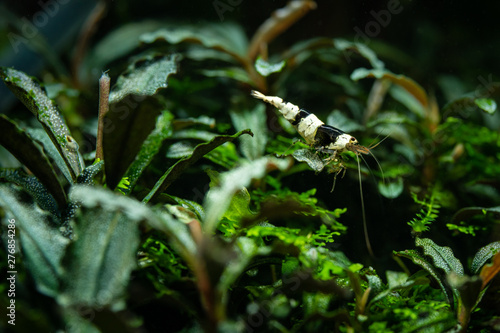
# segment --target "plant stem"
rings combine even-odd
[[[96,149],[96,159],[104,160],[103,151],[103,136],[104,118],[109,110],[109,104],[110,82],[110,78],[109,76],[105,71],[99,80],[99,103],[98,126],[97,138]]]

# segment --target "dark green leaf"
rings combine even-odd
[[[242,165],[242,166],[221,174],[220,185],[216,187],[211,188],[207,194],[204,202],[205,214],[204,229],[210,234],[215,230],[221,218],[224,214],[229,206],[233,197],[237,192],[250,185],[251,179],[261,179],[270,171],[276,169],[283,171],[290,167],[290,160],[279,159],[268,157],[264,157]]]
[[[471,269],[472,273],[477,274],[479,274],[481,267],[485,265],[496,253],[500,252],[500,241],[498,241],[489,244],[481,248],[475,255],[473,260],[471,264]]]
[[[451,272],[454,272],[461,276],[464,275],[464,270],[462,265],[459,260],[455,257],[451,248],[447,247],[442,247],[437,245],[431,240],[427,238],[419,238],[417,237],[415,241],[416,245],[424,249],[424,254],[432,258],[435,266],[436,267],[441,269],[447,274]]]
[[[404,251],[394,251],[393,253],[398,256],[404,257],[410,259],[414,263],[422,268],[428,272],[438,283],[446,298],[450,304],[453,304],[453,300],[445,287],[443,278],[435,269],[433,265],[423,258],[419,252],[415,250],[406,250]]]
[[[50,159],[55,164],[65,177],[69,183],[73,183],[75,180],[72,178],[71,173],[67,166],[65,161],[52,141],[47,133],[41,128],[25,128],[25,131],[35,140],[42,145],[45,152]]]
[[[44,185],[40,183],[38,179],[25,173],[23,169],[0,169],[0,180],[4,180],[22,187],[27,193],[31,195],[36,202],[42,209],[47,211],[51,213],[55,217],[60,217],[60,213],[57,202],[56,202],[51,194],[47,190]]]
[[[53,102],[48,98],[46,94],[34,80],[24,73],[10,68],[0,67],[0,76],[9,88],[38,119],[63,158],[71,174],[74,181],[83,169],[84,165],[82,157],[78,151],[79,147],[75,140],[71,137],[70,133],[64,121]]]
[[[15,224],[19,231],[19,238],[24,260],[27,268],[34,280],[38,290],[43,293],[50,296],[56,296],[59,290],[59,286],[60,280],[63,270],[61,266],[61,261],[64,254],[66,246],[69,244],[69,240],[61,235],[58,229],[58,222],[51,219],[51,215],[47,212],[43,211],[35,204],[26,204],[19,199],[20,192],[13,189],[11,185],[5,184],[0,184],[0,204],[3,210],[8,212],[7,218],[14,218],[16,222]]]
[[[368,60],[374,69],[383,69],[385,65],[381,60],[379,60],[375,52],[366,45],[361,43],[352,42],[342,39],[335,39],[333,40],[335,48],[344,53],[346,60],[350,61],[349,54],[354,52],[358,53],[362,56]]]
[[[173,24],[168,27],[160,29],[154,32],[143,34],[139,39],[145,43],[152,43],[159,40],[163,40],[171,44],[177,44],[183,42],[191,42],[198,43],[206,47],[225,52],[240,60],[244,57],[248,47],[248,41],[244,32],[239,25],[228,23],[216,24],[208,23],[206,24],[191,25]]]
[[[98,173],[103,169],[104,163],[103,161],[95,161],[93,164],[88,167],[84,169],[77,179],[77,183],[79,184],[90,185],[94,185],[94,179]]]
[[[252,137],[248,136],[244,136],[240,137],[240,149],[244,156],[250,160],[254,160],[260,157],[264,154],[267,141],[267,131],[265,110],[265,106],[263,104],[259,104],[252,110],[239,112],[232,110],[230,114],[233,124],[237,131],[241,131],[248,128],[251,130],[254,135]]]
[[[155,129],[148,135],[134,161],[127,170],[124,177],[128,177],[129,185],[123,194],[129,194],[132,190],[141,175],[146,168],[159,151],[165,139],[172,135],[172,123],[173,115],[167,111],[163,111],[158,117]]]
[[[64,258],[64,265],[65,269],[63,291],[58,297],[58,301],[64,306],[73,305],[100,306],[113,304],[122,297],[128,283],[130,274],[136,263],[136,253],[139,243],[139,235],[138,222],[157,218],[151,210],[137,201],[110,191],[81,185],[74,185],[70,193],[70,199],[74,202],[78,202],[81,208],[76,215],[74,223],[74,241],[70,246]]]
[[[168,77],[173,74],[177,73],[177,69],[180,58],[179,54],[172,54],[167,56],[162,56],[147,55],[134,61],[123,74],[120,75],[115,86],[110,93],[109,100],[110,104],[116,103],[122,100],[129,95],[142,96],[152,96],[160,89],[166,88]]]
[[[204,143],[197,145],[191,155],[188,157],[183,158],[177,162],[165,172],[163,176],[159,179],[147,196],[143,200],[143,202],[148,202],[157,196],[166,189],[187,169],[212,150],[226,142],[230,142],[244,134],[248,134],[252,135],[252,132],[248,130],[244,130],[233,135],[225,135],[217,136],[209,142]]]
[[[110,105],[110,110],[104,118],[103,143],[104,160],[105,164],[106,181],[109,188],[114,189],[120,181],[132,162],[134,161],[144,142],[150,133],[154,130],[158,116],[162,108],[161,104],[153,97],[146,97],[130,95],[121,101]]]
[[[60,208],[65,207],[67,199],[65,192],[53,166],[44,152],[42,147],[37,143],[22,129],[4,115],[0,115],[0,127],[2,130],[0,133],[0,144],[4,146],[9,151],[36,176],[54,198],[57,202]]]

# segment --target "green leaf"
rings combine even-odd
[[[299,149],[295,151],[294,151],[292,155],[297,161],[302,162],[306,162],[310,168],[316,172],[321,172],[325,166],[323,162],[319,157],[317,153],[316,153],[310,149]]]
[[[130,95],[121,101],[110,105],[110,109],[104,119],[103,140],[103,148],[105,167],[106,181],[107,185],[110,189],[114,189],[124,175],[127,170],[136,158],[144,142],[154,129],[156,124],[157,118],[162,109],[162,105],[153,97],[145,97]]]
[[[20,198],[20,192],[13,189],[11,185],[5,184],[0,184],[0,205],[4,211],[8,212],[6,218],[14,218],[16,227],[19,231],[19,242],[23,255],[23,259],[28,270],[35,282],[37,289],[42,293],[51,296],[56,296],[59,290],[60,279],[62,275],[63,270],[61,266],[61,261],[66,248],[69,243],[68,239],[62,236],[58,229],[58,222],[51,219],[51,215],[47,212],[43,211],[35,204],[28,204],[23,202]]]
[[[407,250],[403,251],[392,251],[395,255],[403,257],[410,259],[414,263],[422,268],[428,272],[438,283],[446,298],[450,304],[453,304],[453,301],[446,288],[444,284],[444,281],[441,275],[435,270],[434,266],[430,263],[423,257],[421,255],[418,251],[414,250]]]
[[[276,63],[272,64],[266,61],[259,56],[256,60],[255,63],[255,67],[258,73],[265,77],[266,77],[273,73],[281,72],[283,68],[284,68],[286,64],[286,60],[283,60],[278,63]]]
[[[41,128],[25,128],[25,131],[35,140],[42,145],[43,149],[46,154],[50,159],[53,164],[55,164],[65,177],[69,184],[75,182],[71,175],[71,173],[67,166],[65,161],[52,141],[46,132]]]
[[[129,185],[123,193],[126,195],[130,193],[141,175],[159,151],[165,139],[166,139],[172,135],[172,122],[173,116],[169,111],[164,111],[158,116],[155,129],[151,132],[144,142],[134,161],[128,168],[123,177],[128,177]]]
[[[496,104],[495,100],[487,98],[478,98],[480,99],[475,99],[474,101],[477,106],[484,111],[490,114],[494,114],[497,108],[497,104]]]
[[[346,52],[350,52],[354,51],[358,53],[362,56],[369,61],[373,68],[378,69],[383,69],[385,65],[381,60],[379,60],[375,52],[366,45],[361,43],[351,42],[344,39],[334,39],[334,45],[336,49],[343,52],[349,62],[349,60]]]
[[[143,202],[148,202],[153,199],[168,188],[182,173],[209,152],[226,142],[230,142],[244,134],[253,134],[248,130],[244,130],[232,135],[223,135],[217,136],[208,142],[197,145],[190,156],[183,158],[170,167],[156,183],[153,188],[143,200]]]
[[[11,120],[4,115],[0,115],[0,128],[3,128],[0,132],[0,144],[8,150],[24,165],[35,175],[53,197],[56,201],[61,209],[65,206],[67,201],[66,194],[53,166],[44,152],[42,147],[30,137],[27,133]]]
[[[332,126],[338,128],[347,133],[351,133],[357,131],[364,130],[364,126],[360,125],[360,124],[344,115],[344,113],[339,110],[334,110],[328,115],[327,120],[327,124]]]
[[[244,111],[238,112],[234,110],[229,111],[234,126],[237,131],[241,131],[248,128],[251,130],[254,135],[252,137],[248,136],[244,136],[240,137],[240,149],[244,156],[250,160],[254,160],[263,156],[267,142],[267,130],[265,110],[265,106],[262,104],[258,104],[252,111]]]
[[[176,23],[153,32],[143,34],[140,38],[141,42],[149,44],[159,40],[163,40],[171,44],[177,44],[183,42],[188,42],[200,44],[206,47],[221,51],[231,55],[235,58],[240,60],[244,58],[248,48],[248,41],[242,28],[238,25],[230,23],[221,23],[217,24],[209,23],[203,23],[195,25],[180,24]]]
[[[127,70],[118,77],[117,82],[115,86],[110,93],[109,100],[110,104],[119,102],[129,95],[142,96],[152,96],[160,89],[166,88],[168,77],[173,74],[177,73],[177,69],[180,59],[180,55],[176,54],[171,54],[167,56],[163,55],[147,55],[136,60],[129,66]]]
[[[10,68],[0,67],[0,76],[8,87],[18,98],[37,118],[42,125],[63,158],[71,174],[73,182],[84,168],[83,159],[78,150],[79,148],[77,143],[71,136],[69,131],[64,121],[53,102],[48,98],[46,94],[36,82],[30,77],[24,73]]]
[[[236,193],[244,188],[249,186],[252,179],[261,179],[270,171],[276,169],[283,171],[290,166],[290,161],[268,157],[261,158],[244,164],[239,167],[225,173],[221,174],[220,185],[216,187],[212,187],[207,194],[204,201],[205,215],[204,227],[207,233],[211,234],[216,228],[221,218],[224,214],[229,206],[234,195]]]
[[[86,186],[74,185],[70,193],[70,199],[81,206],[80,210],[76,215],[74,223],[74,241],[70,246],[64,258],[64,283],[62,292],[58,297],[59,303],[64,306],[73,305],[100,306],[113,304],[122,297],[128,283],[131,271],[136,267],[136,252],[139,245],[139,233],[138,222],[157,219],[150,209],[137,201],[107,190]]]
[[[378,185],[379,192],[385,197],[391,199],[398,198],[396,197],[400,196],[403,191],[404,187],[403,179],[402,178],[398,178],[394,180],[396,181],[384,182],[379,182]]]
[[[442,247],[435,244],[431,239],[425,238],[419,238],[417,237],[415,241],[416,245],[424,249],[424,254],[432,258],[433,262],[436,267],[441,269],[447,274],[451,272],[454,272],[460,276],[464,275],[464,270],[462,265],[459,260],[455,257],[451,248],[447,247]]]
[[[93,164],[84,169],[77,179],[77,183],[79,184],[90,185],[94,185],[94,179],[104,166],[104,162],[99,160],[96,160]]]
[[[81,72],[82,74],[93,73],[98,72],[97,76],[85,79],[89,82],[97,82],[102,70],[110,65],[114,61],[125,56],[130,53],[140,45],[140,36],[145,33],[153,31],[161,27],[163,23],[151,20],[143,20],[145,21],[136,22],[120,25],[114,30],[101,39],[97,43],[89,55],[85,60],[84,66],[86,70]]]
[[[478,274],[482,266],[484,266],[496,253],[500,252],[500,241],[498,241],[489,244],[481,248],[475,255],[473,261],[472,259],[471,268],[472,273],[477,274]]]
[[[22,187],[24,191],[31,195],[35,201],[42,209],[47,211],[51,213],[55,217],[60,217],[61,214],[58,208],[58,205],[51,194],[49,193],[45,187],[36,177],[28,175],[23,169],[0,169],[0,180],[4,180]]]
[[[230,68],[214,69],[205,69],[200,72],[207,77],[213,77],[228,78],[245,83],[251,85],[254,83],[246,71],[239,67]]]

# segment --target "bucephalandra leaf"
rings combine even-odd
[[[204,227],[207,233],[211,234],[216,228],[221,218],[229,206],[234,195],[243,188],[248,187],[253,179],[261,179],[270,171],[276,169],[284,171],[290,167],[290,160],[286,159],[279,159],[267,156],[244,164],[225,173],[221,174],[219,186],[211,188],[205,197],[204,203],[205,215]]]
[[[252,110],[238,112],[232,109],[230,112],[231,119],[236,130],[239,131],[249,128],[254,133],[253,137],[245,136],[240,137],[240,150],[245,157],[251,160],[254,160],[260,157],[264,154],[268,137],[266,121],[265,108],[264,104],[259,104]]]
[[[180,54],[172,54],[168,55],[147,55],[137,60],[122,74],[119,77],[109,96],[109,104],[117,103],[129,95],[144,96],[152,96],[160,89],[166,88],[168,84],[167,82],[170,75],[177,73],[178,64],[180,60]]]
[[[21,191],[15,190],[11,184],[0,184],[0,206],[3,211],[7,212],[5,218],[14,218],[16,227],[19,232],[19,239],[16,235],[16,244],[23,255],[23,262],[33,279],[38,290],[45,295],[56,296],[59,290],[60,280],[63,272],[61,262],[63,256],[66,248],[70,241],[61,235],[58,228],[58,222],[47,212],[42,210],[35,203],[27,204],[20,199]]]
[[[73,185],[70,195],[71,202],[77,202],[80,207],[74,218],[73,241],[66,253],[64,259],[63,289],[57,298],[59,303],[64,306],[75,305],[98,306],[113,305],[123,297],[130,278],[130,274],[136,265],[136,252],[139,245],[139,222],[159,219],[156,215],[146,206],[137,201],[111,191],[83,185]]]
[[[74,182],[84,167],[83,159],[78,150],[78,145],[75,140],[71,137],[68,127],[54,104],[47,96],[38,83],[37,83],[30,77],[24,73],[11,68],[0,67],[0,76],[4,82],[8,87],[18,98],[37,118],[42,125],[63,158]]]
[[[0,115],[0,144],[8,150],[26,167],[31,171],[46,188],[56,201],[60,210],[66,205],[67,197],[60,180],[52,164],[41,146],[22,129],[15,123],[4,115]]]
[[[415,241],[416,245],[423,248],[424,254],[432,258],[435,266],[436,267],[441,269],[447,274],[454,272],[459,275],[464,275],[464,269],[462,265],[459,260],[455,257],[451,248],[447,247],[442,247],[435,244],[431,239],[425,238],[419,238],[417,237]]]
[[[232,135],[222,135],[214,137],[211,141],[197,145],[191,154],[183,158],[170,167],[156,183],[153,188],[143,200],[143,202],[148,202],[157,196],[167,188],[174,181],[179,177],[182,172],[215,148],[227,142],[230,142],[242,135],[245,134],[253,135],[250,130],[244,130]]]
[[[472,259],[471,268],[472,273],[477,274],[478,274],[482,266],[484,266],[496,253],[500,252],[500,241],[498,241],[489,244],[481,248],[475,255],[473,261]]]
[[[176,23],[168,25],[153,32],[145,33],[140,36],[140,41],[149,44],[159,41],[164,41],[171,44],[176,44],[184,42],[200,44],[204,47],[225,52],[241,62],[244,57],[248,47],[248,41],[244,31],[241,27],[232,23],[227,23],[217,24],[209,23],[193,25]]]
[[[321,159],[319,158],[318,154],[313,151],[310,149],[298,149],[292,153],[292,155],[297,161],[302,162],[306,162],[310,168],[314,170],[316,172],[321,172],[323,169],[325,165]]]
[[[36,177],[28,175],[23,169],[0,169],[0,179],[17,185],[23,188],[27,193],[31,195],[40,208],[51,213],[55,217],[60,217],[61,213],[58,207],[58,205],[53,196],[48,192],[46,188]]]
[[[395,255],[403,257],[410,259],[414,263],[422,268],[428,272],[438,283],[446,298],[450,304],[453,304],[453,300],[450,295],[444,284],[444,280],[442,276],[435,270],[434,266],[423,257],[418,251],[414,250],[407,250],[403,251],[392,251]]]
[[[128,177],[129,185],[125,191],[124,189],[124,194],[129,194],[133,189],[140,176],[159,151],[165,139],[166,139],[172,135],[172,122],[173,116],[169,111],[164,111],[158,116],[155,129],[151,132],[144,142],[135,159],[125,173],[124,177]]]
[[[67,166],[65,161],[52,141],[49,136],[44,129],[40,128],[25,128],[25,131],[34,139],[44,147],[44,151],[51,160],[59,169],[69,183],[73,183],[75,179],[73,179],[70,171]]]

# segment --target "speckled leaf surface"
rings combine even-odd
[[[118,77],[117,82],[110,93],[109,100],[110,104],[122,101],[127,95],[146,96],[152,96],[160,89],[167,87],[167,80],[169,76],[177,72],[178,63],[180,59],[180,55],[176,54],[166,55],[149,55],[140,58],[130,65],[126,71]]]
[[[6,85],[29,110],[37,117],[63,158],[71,174],[74,181],[83,168],[82,158],[78,150],[78,145],[71,136],[67,126],[53,102],[47,96],[44,90],[31,77],[20,71],[10,68],[0,67],[0,76]]]
[[[481,267],[489,261],[496,253],[500,252],[500,241],[498,241],[489,244],[481,248],[475,255],[473,260],[471,264],[471,270],[474,274],[478,274]]]
[[[4,115],[0,115],[0,128],[3,128],[0,132],[0,144],[8,150],[38,178],[39,180],[52,195],[57,202],[60,208],[65,206],[67,200],[65,192],[52,164],[41,146],[37,143],[22,129]]]
[[[59,290],[60,278],[62,274],[61,260],[66,247],[70,241],[61,235],[55,222],[49,213],[42,210],[35,204],[28,204],[20,200],[20,192],[13,189],[10,185],[4,184],[0,184],[0,205],[4,211],[8,212],[6,217],[15,219],[16,223],[16,227],[19,232],[19,241],[20,248],[23,254],[23,264],[27,267],[35,282],[37,289],[44,294],[51,296],[55,296]]]
[[[130,193],[135,185],[140,176],[159,151],[165,139],[166,139],[172,135],[172,122],[173,116],[169,111],[165,111],[158,116],[155,128],[146,139],[136,157],[125,173],[124,177],[128,177],[129,185],[124,192],[126,194]]]
[[[84,186],[74,185],[70,193],[70,200],[80,203],[81,207],[75,218],[74,225],[74,241],[69,247],[63,260],[64,272],[64,279],[63,292],[57,297],[60,304],[66,305],[75,304],[97,306],[112,304],[122,297],[129,280],[130,274],[136,263],[136,253],[139,242],[139,235],[138,222],[155,218],[153,213],[145,206],[134,200],[107,190]]]
[[[433,262],[436,267],[442,269],[446,273],[454,272],[459,275],[464,275],[464,269],[462,265],[459,260],[455,257],[451,248],[447,247],[442,247],[437,245],[431,240],[427,238],[416,238],[416,245],[423,248],[424,254],[432,258]]]

